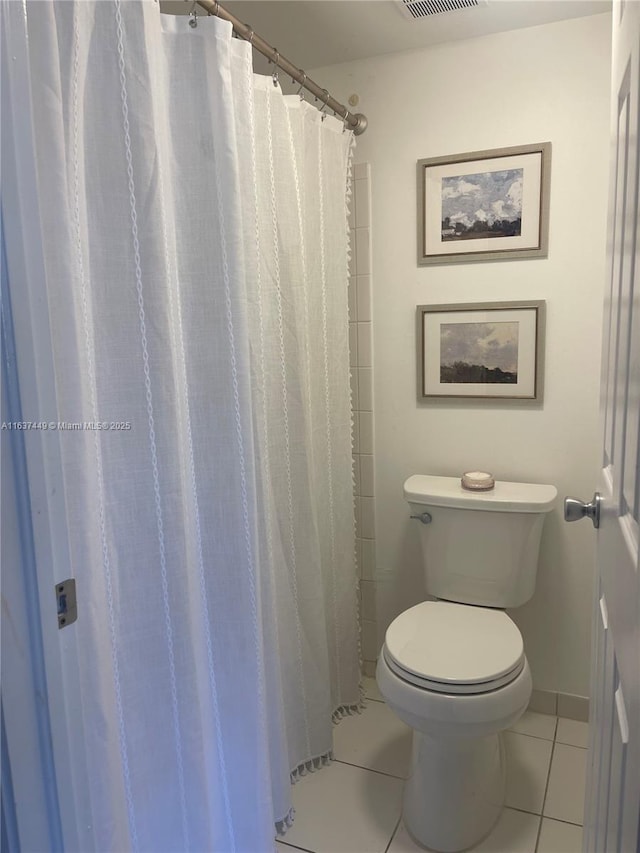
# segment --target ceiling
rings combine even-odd
[[[221,0],[224,6],[300,68],[308,69],[395,52],[414,49],[445,42],[464,39],[610,11],[611,0],[490,0],[485,4],[471,8],[437,14],[414,20],[404,17],[399,0]],[[183,0],[161,0],[161,11],[187,14],[192,4]]]

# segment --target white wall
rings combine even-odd
[[[369,129],[359,138],[355,161],[371,163],[372,193],[374,377],[378,624],[379,645],[390,617],[423,597],[416,533],[401,495],[404,478],[415,472],[455,475],[473,467],[492,471],[497,478],[555,483],[561,497],[569,493],[589,500],[594,490],[598,460],[598,392],[608,174],[610,17],[600,15],[314,70],[311,76],[344,102],[354,93],[361,98],[357,108],[369,116]],[[473,263],[424,268],[416,266],[416,161],[420,158],[543,141],[553,142],[549,259]],[[416,402],[415,309],[417,304],[540,299],[547,301],[545,393],[543,405],[536,407],[479,402]],[[560,503],[545,526],[536,594],[514,617],[523,633],[536,688],[588,696],[593,532],[588,524],[566,525]]]

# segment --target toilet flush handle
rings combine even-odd
[[[417,515],[411,515],[410,518],[420,520],[424,524],[428,524],[432,522],[432,517],[430,513],[426,511],[422,513]]]

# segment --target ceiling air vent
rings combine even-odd
[[[488,0],[400,0],[400,6],[405,16],[416,19],[453,11],[487,5]]]

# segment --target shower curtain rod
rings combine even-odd
[[[367,128],[367,117],[360,113],[351,113],[347,108],[332,97],[327,90],[322,88],[307,76],[305,72],[295,66],[268,43],[258,35],[254,33],[250,26],[242,22],[216,0],[196,0],[197,4],[206,10],[209,14],[217,16],[231,23],[235,32],[244,39],[250,42],[253,48],[262,54],[279,69],[314,95],[314,97],[342,118],[347,126],[352,129],[355,135],[361,135]]]

